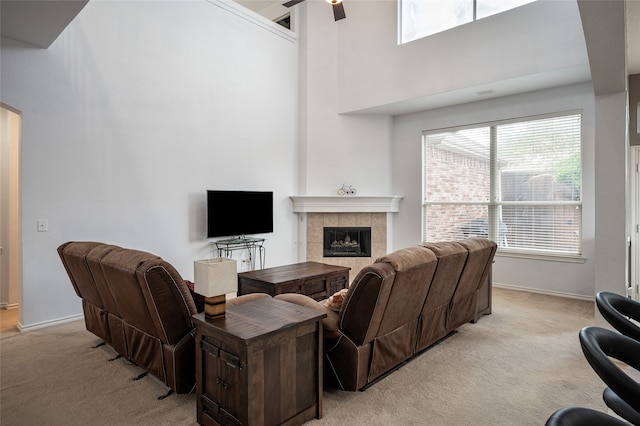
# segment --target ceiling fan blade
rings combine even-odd
[[[346,18],[346,15],[344,10],[343,1],[339,3],[333,4],[333,8],[334,18],[335,21]]]
[[[288,8],[293,6],[304,1],[305,0],[290,0],[282,5]]]

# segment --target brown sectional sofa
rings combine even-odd
[[[325,384],[349,391],[361,390],[452,332],[462,324],[476,319],[479,289],[486,285],[497,246],[494,242],[480,238],[469,238],[457,241],[436,243],[402,249],[382,257],[360,271],[349,287],[339,312],[332,311],[323,304],[301,294],[283,294],[275,297],[314,308],[328,314],[324,320]]]
[[[171,265],[159,257],[150,253],[97,242],[67,242],[58,247],[58,252],[76,293],[82,300],[86,328],[107,343],[118,353],[150,373],[177,393],[187,393],[193,390],[195,383],[195,332],[191,316],[197,312],[193,299],[185,282]]]
[[[301,294],[282,294],[274,297],[317,309],[328,314],[323,320],[325,361],[324,366],[325,383],[330,386],[352,391],[363,389],[449,334],[461,325],[476,319],[479,290],[486,285],[497,246],[491,241],[480,238],[468,238],[460,241],[436,243],[402,249],[379,258],[359,272],[349,287],[339,311],[333,311],[320,302]],[[120,354],[149,372],[177,393],[189,393],[195,386],[195,332],[191,317],[196,311],[193,298],[185,282],[171,265],[153,254],[97,242],[67,242],[57,249],[75,290],[82,301],[86,328],[111,346]],[[262,297],[272,297],[265,294],[248,294],[229,301],[230,306]]]

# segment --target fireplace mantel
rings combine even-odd
[[[289,196],[293,204],[293,212],[298,213],[363,213],[367,212],[382,213],[394,213],[399,211],[399,203],[403,196]]]

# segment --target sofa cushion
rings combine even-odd
[[[268,294],[264,293],[251,293],[243,295],[226,299],[226,306],[227,308],[235,306],[251,301],[263,298],[272,297]]]
[[[410,247],[399,250],[376,259],[375,263],[388,263],[397,271],[406,270],[433,261],[435,258],[434,254],[430,251],[421,246],[417,246],[415,247]]]
[[[328,308],[321,302],[319,302],[308,296],[296,293],[285,293],[274,296],[274,298],[317,310],[317,311],[328,314],[322,320],[324,335],[325,338],[333,338],[340,337],[341,333],[339,331],[338,326],[339,314],[336,312]]]
[[[348,291],[348,287],[340,290],[336,292],[323,302],[323,305],[332,310],[336,312],[339,312],[341,308],[346,297]]]
[[[109,283],[104,274],[104,271],[101,263],[103,258],[113,251],[123,249],[120,247],[115,245],[105,244],[100,244],[90,251],[86,256],[86,261],[90,270],[96,286],[100,291],[105,307],[108,312],[121,318],[120,308],[115,300]]]
[[[384,312],[379,322],[373,344],[372,356],[367,380],[372,381],[413,355],[418,321],[425,299],[430,288],[431,282],[438,263],[436,256],[432,251],[420,246],[398,250],[377,260],[377,264],[385,263],[394,269],[395,274],[387,300],[383,306]]]
[[[204,312],[204,296],[197,293],[195,291],[194,283],[190,281],[186,280],[185,279],[185,283],[194,302],[196,309],[196,313],[200,313]]]
[[[447,326],[449,329],[456,328],[461,325],[474,319],[477,311],[477,294],[478,290],[487,278],[497,247],[496,243],[487,239],[475,237],[461,240],[458,243],[469,251],[466,263],[455,292],[452,298]]]
[[[105,306],[103,296],[97,286],[87,263],[86,257],[89,252],[102,244],[97,242],[79,242],[75,243],[69,242],[59,246],[57,250],[77,295],[82,298],[82,303],[85,321],[86,329],[90,331],[110,345],[112,345],[112,339],[108,324],[108,311]]]

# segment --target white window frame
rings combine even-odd
[[[403,18],[405,14],[403,10],[403,0],[398,0],[398,44],[400,45],[451,29],[481,19],[519,7],[537,0],[512,0],[514,4],[503,7],[498,7],[483,16],[478,17],[478,0],[467,0],[472,3],[472,8],[470,16],[470,20],[448,26],[445,26],[440,29],[430,32],[420,32],[421,35],[405,40],[406,35],[404,28],[406,24]],[[438,19],[448,20],[455,15],[452,9],[448,9],[448,14],[445,14]],[[421,3],[428,4],[429,1],[444,3],[442,0],[419,0]]]
[[[426,138],[431,135],[476,128],[494,128],[501,125],[567,116],[580,116],[580,156],[582,160],[583,131],[584,123],[581,110],[572,110],[557,113],[523,117],[512,119],[481,123],[470,125],[428,130],[423,131],[422,146],[423,151],[422,178],[422,207],[421,240],[426,243],[427,235],[426,223],[427,219],[426,213],[429,206],[440,206],[444,205],[453,206],[485,206],[488,212],[487,225],[488,238],[499,243],[498,254],[508,256],[534,258],[552,260],[560,260],[572,262],[584,262],[582,255],[582,237],[583,233],[582,214],[583,199],[582,195],[583,165],[581,160],[580,169],[581,178],[579,200],[542,202],[532,201],[500,201],[500,178],[497,164],[498,158],[496,151],[497,141],[493,134],[490,139],[489,159],[491,179],[489,200],[485,202],[481,201],[457,201],[427,200],[427,189],[426,185],[427,173],[427,163],[425,159]],[[579,211],[578,235],[579,246],[577,252],[513,248],[501,244],[500,227],[500,213],[502,206],[545,206],[549,207],[566,206],[575,206]]]

